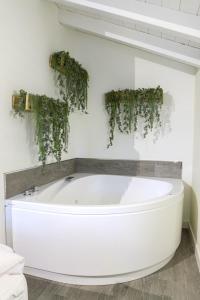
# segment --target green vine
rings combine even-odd
[[[56,74],[57,86],[58,86],[61,99],[68,103],[70,111],[79,110],[86,113],[87,107],[87,93],[89,77],[87,72],[75,59],[71,58],[68,52],[60,51],[62,52],[57,52],[51,55],[50,60],[50,66],[55,70]]]
[[[113,145],[114,136],[114,132],[116,125],[120,132],[129,134],[133,131],[137,131],[138,127],[138,119],[141,118],[144,120],[143,133],[144,139],[148,134],[155,126],[161,126],[160,114],[160,110],[163,103],[163,90],[159,86],[155,88],[132,90],[128,90],[130,89],[108,92],[105,96],[105,100],[106,110],[109,116],[109,124],[110,128],[109,141],[108,147]]]
[[[43,95],[42,96],[38,95],[29,94],[29,100],[31,111],[36,123],[36,128],[35,132],[36,136],[36,142],[38,146],[39,157],[39,161],[41,161],[44,167],[46,163],[48,156],[53,155],[57,161],[57,162],[61,162],[62,151],[67,151],[68,140],[69,126],[68,118],[69,116],[69,111],[68,104],[59,100],[56,100]],[[18,105],[14,106],[14,110],[16,115],[23,117],[25,113],[25,104],[27,92],[20,90],[19,94],[17,95],[18,99]]]

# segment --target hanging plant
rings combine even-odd
[[[79,110],[86,113],[87,107],[87,93],[89,77],[87,72],[75,59],[71,58],[68,52],[61,51],[55,53],[50,56],[50,66],[55,70],[57,83],[59,89],[60,97],[66,102],[68,102],[70,111]]]
[[[69,124],[68,120],[69,114],[68,104],[64,102],[50,98],[44,95],[40,96],[40,95],[27,94],[27,92],[20,90],[18,95],[13,96],[13,108],[16,115],[23,117],[26,110],[31,111],[34,118],[36,124],[36,128],[35,132],[36,136],[36,142],[38,146],[39,157],[39,161],[41,161],[44,167],[46,163],[48,156],[53,155],[57,161],[57,162],[61,162],[62,151],[67,151],[68,139],[69,128]]]
[[[129,133],[137,131],[138,127],[138,119],[141,118],[144,120],[143,132],[144,139],[152,129],[156,126],[161,126],[160,114],[160,110],[162,106],[163,102],[163,90],[159,86],[156,88],[143,89],[133,90],[128,90],[130,89],[108,92],[105,96],[105,102],[106,110],[109,116],[109,123],[110,129],[109,142],[108,147],[113,145],[115,127],[117,126],[120,132],[129,134]]]

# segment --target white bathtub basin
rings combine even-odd
[[[180,180],[159,180],[125,176],[103,175],[93,175],[75,174],[72,182],[66,182],[64,179],[44,187],[40,191],[29,196],[20,195],[8,200],[6,206],[8,239],[16,251],[25,257],[26,265],[25,271],[30,274],[58,281],[79,284],[107,284],[132,280],[149,274],[157,270],[167,263],[173,256],[180,242],[182,222],[182,212],[183,186]]]

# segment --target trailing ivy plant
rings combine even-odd
[[[120,132],[129,134],[129,133],[137,131],[138,127],[138,120],[142,118],[144,122],[143,133],[144,139],[152,129],[156,126],[161,126],[160,113],[161,108],[163,103],[163,90],[159,86],[156,88],[132,90],[127,89],[125,90],[112,91],[105,94],[105,102],[106,110],[109,116],[109,124],[110,128],[109,141],[108,147],[113,145],[115,127],[117,126]]]
[[[46,163],[48,156],[53,155],[58,162],[62,161],[61,160],[62,151],[67,151],[68,140],[69,126],[69,120],[68,122],[69,112],[68,103],[53,99],[43,95],[42,96],[38,95],[29,94],[29,101],[31,109],[32,114],[34,118],[36,125],[35,136],[36,134],[36,142],[38,146],[39,157],[39,161],[41,161],[44,167]],[[19,100],[18,102],[19,104],[14,107],[15,114],[23,117],[25,113],[25,101],[27,93],[21,89],[17,96]]]
[[[50,66],[55,70],[56,76],[57,85],[59,89],[60,97],[66,102],[68,102],[70,111],[79,110],[86,113],[87,107],[87,93],[89,77],[87,72],[75,59],[71,58],[68,52],[61,51],[55,53],[50,56]]]

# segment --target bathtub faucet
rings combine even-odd
[[[31,194],[35,192],[38,191],[38,187],[34,186],[31,186],[30,188],[24,191],[24,195],[26,196],[29,195],[33,195]]]
[[[72,180],[73,179],[75,178],[72,176],[68,176],[70,177],[66,177],[65,180],[65,181],[69,181],[68,182]]]

